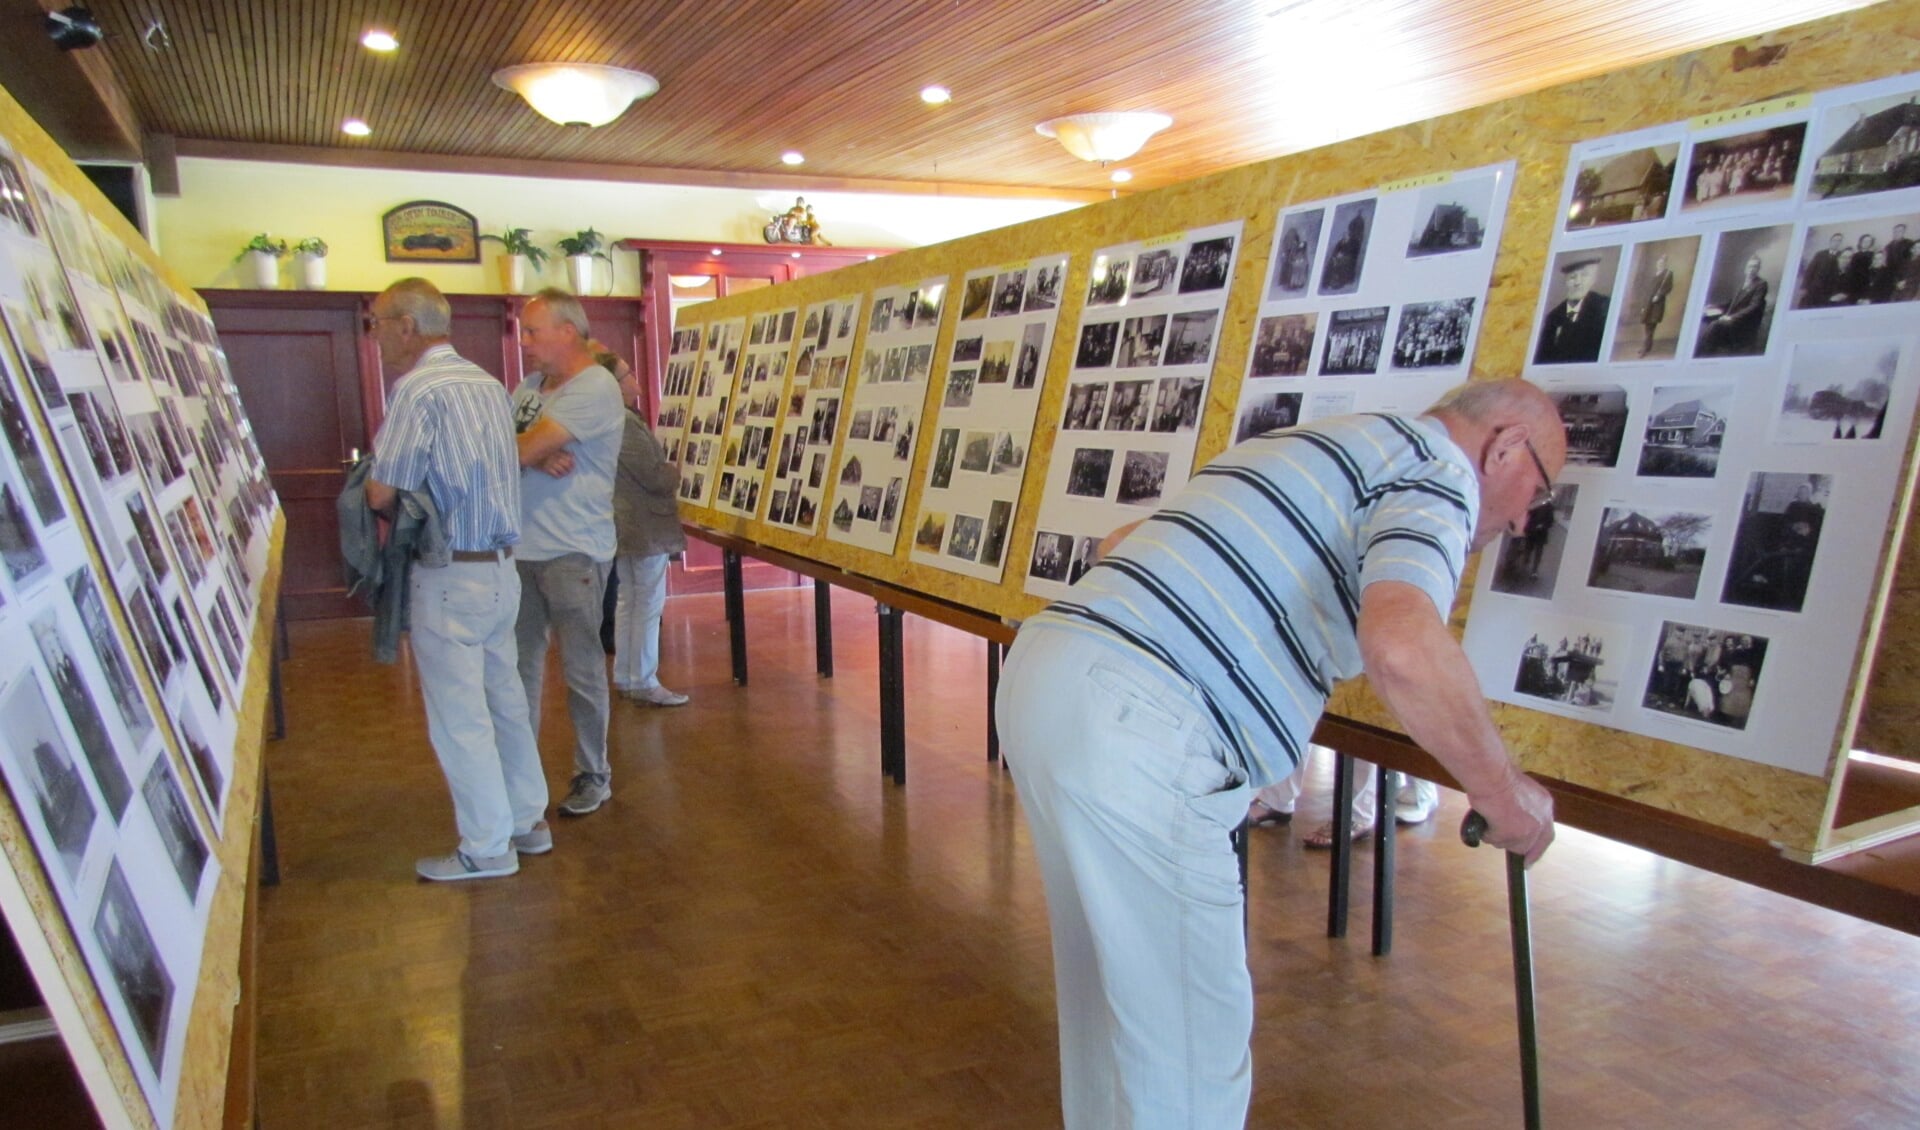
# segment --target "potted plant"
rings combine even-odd
[[[612,260],[605,250],[605,240],[603,235],[590,227],[570,237],[564,237],[558,241],[558,249],[567,259],[570,279],[574,292],[580,296],[592,293],[593,273],[593,260],[598,259],[606,260],[611,266]]]
[[[273,240],[265,232],[255,235],[241,250],[235,261],[247,260],[254,287],[271,289],[278,287],[278,260],[288,253],[289,248],[285,240]]]
[[[302,289],[317,290],[324,289],[326,285],[326,258],[329,248],[325,241],[317,237],[306,237],[294,244],[292,250],[298,267],[297,278]]]
[[[530,230],[526,228],[510,228],[500,235],[481,235],[481,241],[493,241],[502,244],[504,253],[502,260],[505,286],[509,294],[523,294],[527,292],[527,278],[529,263],[535,271],[541,268],[548,256],[548,251],[532,241]]]

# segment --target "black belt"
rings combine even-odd
[[[495,550],[481,550],[477,551],[461,550],[453,550],[450,554],[451,560],[457,562],[486,562],[509,559],[513,556],[512,546],[508,546]]]

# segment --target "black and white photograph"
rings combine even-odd
[[[1215,238],[1198,241],[1190,245],[1181,268],[1179,292],[1183,295],[1219,290],[1226,286],[1233,253],[1235,236],[1221,236]]]
[[[1031,313],[1055,309],[1058,305],[1064,278],[1065,262],[1036,267],[1028,287],[1023,312]]]
[[[1008,500],[995,500],[991,503],[978,559],[981,565],[999,566],[1002,560],[1012,512],[1012,502]]]
[[[1920,98],[1911,90],[1829,109],[1820,117],[1820,152],[1815,163],[1810,189],[1810,199],[1819,200],[1897,190],[1920,186],[1920,153],[1912,140],[1920,134]]]
[[[1661,627],[1642,702],[1646,709],[1743,731],[1751,714],[1763,670],[1769,640],[1765,637],[1666,620]]]
[[[1090,382],[1070,385],[1061,430],[1102,430],[1105,415],[1105,408],[1110,386],[1107,382]]]
[[[106,957],[113,984],[131,1019],[134,1031],[132,1040],[122,1033],[130,1053],[137,1042],[155,1076],[162,1075],[168,1017],[175,988],[132,891],[118,862],[111,865],[100,903],[92,924],[92,934]]]
[[[848,439],[867,439],[871,436],[873,417],[872,410],[868,409],[855,410],[848,432]]]
[[[1169,453],[1162,451],[1127,451],[1124,460],[1116,500],[1123,505],[1151,506],[1159,502],[1163,493],[1169,461]]]
[[[893,476],[887,483],[881,509],[879,525],[883,532],[892,532],[904,491],[905,478],[901,476]]]
[[[1714,513],[1702,508],[1612,505],[1603,508],[1587,582],[1590,587],[1632,593],[1691,600],[1696,594],[1714,524]]]
[[[1180,259],[1176,251],[1162,248],[1142,252],[1135,256],[1133,264],[1130,298],[1135,300],[1171,294],[1179,275]]]
[[[1271,316],[1261,319],[1257,325],[1250,363],[1250,377],[1296,377],[1305,375],[1312,355],[1318,315],[1313,313]]]
[[[1619,385],[1554,387],[1547,390],[1559,409],[1566,431],[1568,444],[1567,467],[1613,468],[1617,465],[1626,430],[1629,402],[1627,390]]]
[[[995,441],[990,473],[996,475],[1015,473],[1025,468],[1026,449],[1010,431],[1001,431]]]
[[[862,521],[878,522],[883,491],[879,485],[862,485],[855,517]]]
[[[1115,451],[1108,448],[1076,448],[1072,457],[1066,484],[1066,494],[1088,498],[1104,498],[1106,494]]]
[[[1150,418],[1152,381],[1148,380],[1115,381],[1107,415],[1106,430],[1121,431],[1145,431]]]
[[[965,284],[960,317],[961,321],[979,320],[988,317],[992,304],[995,277],[989,274],[967,280]]]
[[[955,515],[952,520],[950,537],[947,548],[948,555],[967,561],[974,561],[978,557],[983,529],[983,521],[980,517],[965,515]]]
[[[4,349],[0,346],[0,427],[15,458],[16,465],[42,528],[66,519],[66,511],[54,478],[54,472],[34,432],[22,402],[17,394]]]
[[[896,406],[883,406],[875,409],[874,419],[871,438],[876,442],[891,443],[897,432],[900,409]],[[801,451],[795,451],[795,469],[797,473]]]
[[[1414,223],[1406,252],[1408,259],[1462,252],[1477,251],[1483,246],[1498,180],[1490,175],[1456,180],[1423,189],[1414,207]]]
[[[1115,353],[1115,366],[1120,368],[1153,366],[1159,364],[1167,330],[1168,316],[1164,314],[1127,318],[1122,324],[1118,346]]]
[[[1516,693],[1566,706],[1601,712],[1610,711],[1618,694],[1619,665],[1624,654],[1625,630],[1615,625],[1545,618],[1521,647],[1513,688]]]
[[[1040,530],[1036,535],[1028,572],[1029,576],[1050,581],[1063,582],[1067,580],[1071,559],[1073,538],[1068,534]]]
[[[31,522],[12,483],[0,481],[0,562],[4,563],[8,576],[17,588],[36,584],[49,573],[49,562]]]
[[[67,575],[66,584],[118,712],[137,749],[154,730],[154,720],[112,622],[90,568],[84,566]]]
[[[209,856],[209,851],[186,799],[174,777],[167,758],[163,756],[156,758],[140,790],[175,873],[181,882],[187,903],[194,904]]]
[[[1608,324],[1621,250],[1617,245],[1588,250],[1564,251],[1556,256],[1552,267],[1548,303],[1543,314],[1533,358],[1535,365],[1594,362],[1599,359],[1602,341]]]
[[[1402,307],[1391,356],[1394,369],[1411,370],[1456,367],[1465,360],[1467,341],[1472,328],[1476,299],[1472,297],[1409,303]]]
[[[926,380],[930,373],[933,347],[929,344],[915,345],[908,349],[904,378],[907,382],[918,382]]]
[[[1377,199],[1369,198],[1337,205],[1332,215],[1329,233],[1330,242],[1325,255],[1318,291],[1321,296],[1336,296],[1354,293],[1359,287],[1373,228]]]
[[[1292,427],[1300,421],[1303,392],[1257,394],[1244,407],[1235,429],[1234,444],[1271,431]]]
[[[1090,273],[1087,306],[1113,305],[1122,302],[1127,297],[1131,276],[1131,259],[1123,258],[1108,261],[1104,255],[1095,258]]]
[[[1361,375],[1376,373],[1380,358],[1389,308],[1380,306],[1330,312],[1320,375]]]
[[[1799,122],[1712,140],[1694,142],[1688,164],[1681,210],[1689,212],[1781,202],[1791,199],[1805,141],[1807,123]]]
[[[952,350],[951,359],[954,364],[976,363],[980,358],[983,347],[983,338],[979,335],[968,337],[956,338]]]
[[[1025,293],[1026,273],[1023,268],[1000,273],[994,282],[991,315],[995,317],[1016,315],[1021,312]]]
[[[66,406],[67,398],[52,367],[35,320],[26,309],[12,302],[0,302],[0,313],[11,330],[21,362],[26,366],[30,382],[43,410],[48,411]]]
[[[1325,216],[1325,208],[1315,207],[1287,213],[1281,217],[1274,271],[1266,295],[1266,301],[1304,297],[1308,294]]]
[[[189,656],[209,700],[217,711],[224,708],[225,696],[221,683],[206,656],[204,648],[183,600],[177,597],[170,602],[175,621],[185,639]]]
[[[1758,356],[1766,352],[1777,310],[1791,234],[1790,224],[1722,232],[1718,239],[1707,283],[1694,353],[1695,358]]]
[[[1068,585],[1075,584],[1096,562],[1100,537],[1084,536],[1076,540],[1067,578]]]
[[[949,408],[964,408],[971,405],[975,388],[978,370],[971,368],[950,370],[942,404]]]
[[[894,442],[893,458],[899,461],[905,461],[909,459],[915,434],[915,422],[909,418],[901,427],[899,433]]]
[[[1036,320],[1024,326],[1016,357],[1011,387],[1016,390],[1028,390],[1034,388],[1041,373],[1041,363],[1047,335],[1052,327],[1044,320]]]
[[[1150,429],[1155,432],[1166,433],[1188,432],[1196,429],[1204,403],[1204,377],[1171,377],[1161,379],[1155,389],[1152,419]]]
[[[1797,613],[1803,609],[1831,494],[1833,476],[1825,474],[1758,472],[1749,475],[1721,596],[1723,603]]]
[[[1544,498],[1528,509],[1521,535],[1503,534],[1498,546],[1497,564],[1491,588],[1496,592],[1551,601],[1556,589],[1579,490],[1579,484],[1561,483],[1553,486],[1550,498]]]
[[[944,512],[927,512],[922,514],[920,522],[914,533],[914,545],[919,549],[937,553],[945,540],[948,518]]]
[[[1575,174],[1564,227],[1569,231],[1663,219],[1668,209],[1679,151],[1679,143],[1669,143],[1583,160]]]
[[[869,336],[890,333],[893,298],[889,296],[877,299],[870,315]],[[710,339],[709,350],[713,348],[714,343]],[[990,296],[990,284],[988,290]],[[714,330],[718,330],[717,325]]]
[[[14,796],[24,811],[27,799],[19,790],[22,782],[52,841],[53,850],[69,883],[77,882],[97,813],[72,753],[58,727],[43,687],[30,667],[21,669],[0,700],[0,725],[4,725],[7,741],[0,744],[0,754],[14,763],[6,779],[15,784]]]
[[[165,687],[174,668],[174,657],[169,651],[160,632],[160,623],[154,614],[152,602],[144,586],[137,586],[126,595],[125,604],[135,637],[152,673],[156,685]]]
[[[1915,256],[1915,236],[1920,234],[1920,213],[1903,213],[1887,216],[1811,225],[1805,237],[1792,304],[1794,310],[1842,308],[1914,301],[1920,294],[1920,257]]]
[[[1172,315],[1167,342],[1164,353],[1164,365],[1204,364],[1209,361],[1214,332],[1219,316],[1219,308],[1186,312]]]
[[[132,792],[132,784],[120,760],[113,737],[67,641],[59,627],[55,610],[49,607],[32,622],[32,633],[57,695],[66,712],[91,773],[114,821],[121,819]]]
[[[225,590],[216,588],[210,619],[214,626],[214,632],[230,676],[238,684],[242,677],[242,656],[246,648],[233,615]],[[117,642],[114,646],[115,654],[119,654]]]
[[[978,380],[979,384],[1006,384],[1009,379],[1013,356],[1014,342],[1009,340],[991,342],[984,349],[979,369]]]
[[[1616,304],[1616,327],[1611,356],[1612,361],[1669,360],[1677,355],[1687,299],[1691,291],[1701,238],[1697,235],[1650,241],[1634,245],[1630,250],[1623,300]]]
[[[988,471],[992,461],[994,441],[994,433],[986,431],[970,431],[965,434],[960,463],[960,469],[967,472],[984,473]]]
[[[949,487],[957,456],[961,430],[957,428],[943,428],[938,436],[929,484],[932,488],[945,489]]]
[[[165,580],[171,573],[170,559],[163,549],[162,542],[151,514],[142,493],[135,491],[127,496],[126,505],[127,512],[139,543],[141,561],[151,569],[151,582],[156,583]]]
[[[1900,364],[1901,342],[1892,339],[1838,340],[1798,343],[1793,351],[1775,430],[1775,440],[1785,443],[1843,443],[1861,440],[1877,440],[1883,437],[1894,380]]]
[[[1075,364],[1075,368],[1100,368],[1112,365],[1119,338],[1120,322],[1089,323],[1082,326]]]
[[[1707,478],[1716,476],[1733,395],[1731,386],[1723,384],[1704,385],[1655,386],[1651,395],[1637,474],[1650,477]]]

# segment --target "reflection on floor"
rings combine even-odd
[[[750,593],[751,686],[732,686],[719,596],[671,600],[663,637],[665,682],[694,696],[683,709],[615,706],[613,801],[596,816],[556,824],[557,849],[509,879],[441,886],[415,881],[412,859],[452,846],[450,805],[429,748],[412,670],[371,663],[367,621],[294,624],[287,676],[291,733],[268,749],[285,881],[263,900],[259,1095],[262,1127],[1000,1128],[1058,1125],[1051,975],[1041,891],[1010,779],[984,760],[984,644],[919,620],[908,622],[909,785],[896,789],[879,776],[873,602],[836,593],[836,678],[814,675],[810,592]],[[1533,875],[1546,1122],[1555,1126],[1880,1127],[1920,1125],[1920,941],[1570,831]],[[1360,851],[1350,938],[1324,938],[1325,858],[1297,844],[1325,815],[1330,766],[1317,765],[1295,827],[1255,833],[1251,959],[1259,992],[1253,1126],[1483,1128],[1519,1123],[1503,882],[1497,856],[1457,846],[1463,799],[1451,793],[1434,823],[1401,832],[1396,952],[1382,961],[1367,954],[1369,848]],[[542,744],[557,796],[569,776],[569,735],[554,676]]]

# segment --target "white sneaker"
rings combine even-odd
[[[671,691],[665,687],[656,685],[652,687],[636,689],[624,692],[626,697],[633,701],[663,707],[672,707],[686,704],[690,699],[687,695]]]
[[[1426,782],[1426,787],[1410,786],[1401,790],[1396,798],[1394,819],[1398,825],[1417,825],[1428,821],[1437,809],[1438,802],[1437,787]]]
[[[517,854],[511,850],[498,856],[478,857],[457,850],[450,855],[417,860],[416,871],[421,878],[434,881],[456,881],[509,876],[520,870]]]
[[[512,835],[510,841],[513,851],[522,855],[536,855],[545,854],[553,850],[553,840],[551,830],[547,821],[541,820],[526,832]]]

